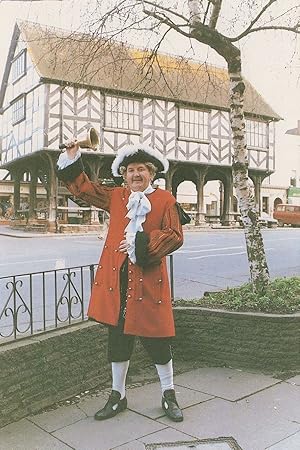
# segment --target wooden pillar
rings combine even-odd
[[[261,202],[261,190],[262,180],[261,176],[257,175],[253,177],[254,186],[255,196],[255,201],[257,210],[260,215],[262,207]]]
[[[207,169],[203,170],[199,170],[197,174],[196,191],[197,189],[197,208],[195,220],[195,225],[202,226],[206,226],[208,225],[206,221],[205,220],[205,214],[206,214],[204,202],[204,192],[205,178],[207,171]]]
[[[233,189],[233,183],[232,178],[231,176],[227,176],[224,182],[224,193],[223,206],[223,210],[221,215],[221,219],[222,225],[227,226],[233,225],[235,223],[232,205]]]
[[[57,198],[58,192],[58,182],[55,168],[56,162],[54,158],[48,155],[49,166],[48,195],[49,202],[48,219],[48,232],[58,232],[57,204],[58,200]]]
[[[179,186],[175,186],[173,180],[176,169],[178,165],[176,162],[170,162],[169,169],[167,173],[165,175],[165,189],[172,193],[175,197],[176,199],[176,195],[177,187]]]
[[[165,175],[165,177],[166,185],[165,183],[166,190],[169,190],[167,191],[172,192],[172,175],[169,170],[169,172]]]
[[[36,213],[35,209],[36,207],[36,203],[37,175],[37,171],[34,169],[30,171],[31,180],[30,184],[29,203],[29,209],[28,216],[29,220],[31,219],[35,219],[36,217]]]
[[[17,216],[17,212],[20,208],[20,189],[22,173],[18,172],[14,172],[13,174],[14,184],[14,195],[13,200],[14,214],[15,218]]]

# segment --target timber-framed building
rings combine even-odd
[[[128,47],[120,43],[105,41],[23,21],[15,26],[0,93],[0,103],[2,118],[2,136],[1,167],[9,171],[14,184],[14,211],[20,210],[20,185],[25,172],[30,176],[30,199],[28,207],[28,219],[33,221],[37,218],[36,197],[37,187],[41,182],[47,192],[46,215],[47,230],[57,230],[59,200],[67,194],[57,182],[56,165],[60,143],[83,132],[90,125],[99,132],[100,142],[97,151],[83,150],[83,158],[87,173],[92,180],[111,178],[110,166],[118,148],[130,143],[142,142],[155,147],[170,160],[170,168],[165,181],[166,187],[176,196],[177,189],[181,182],[189,180],[195,184],[197,192],[197,211],[196,222],[200,224],[205,221],[204,200],[204,185],[211,180],[220,180],[223,186],[223,196],[221,218],[222,224],[230,224],[234,219],[233,201],[232,158],[233,152],[229,116],[229,82],[227,70],[165,55],[153,54]],[[263,180],[275,171],[275,124],[280,118],[247,80],[244,106],[246,121],[249,167],[249,176],[253,181],[257,203],[260,211],[261,185]]]

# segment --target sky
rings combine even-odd
[[[286,135],[284,131],[296,127],[300,116],[300,34],[297,41],[290,33],[278,31],[279,32],[259,33],[253,34],[242,42],[241,47],[243,62],[243,74],[255,87],[267,102],[284,119],[278,123],[276,133],[277,143],[276,172],[271,178],[271,184],[288,185],[290,176],[296,171],[298,179],[300,175],[300,137]],[[87,4],[91,5],[96,0],[88,0],[34,1],[28,2],[0,0],[0,28],[1,32],[0,47],[0,76],[1,80],[16,19],[27,20],[74,30],[80,29],[85,19]],[[201,61],[206,60],[220,66],[224,66],[224,62],[212,50],[208,51],[206,47],[196,44],[191,52],[189,43],[185,38],[171,33],[160,49],[167,53],[189,56]],[[295,0],[284,0],[284,7],[293,6],[297,1]],[[237,0],[227,0],[228,4],[232,9]],[[103,4],[107,0],[101,0]]]

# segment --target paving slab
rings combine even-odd
[[[71,405],[69,406],[62,406],[54,410],[50,411],[44,412],[40,414],[28,417],[28,421],[29,420],[44,430],[48,432],[52,432],[61,428],[63,428],[82,419],[86,418],[86,414],[79,408],[75,405]]]
[[[114,448],[114,450],[145,450],[145,445],[155,444],[165,442],[169,442],[188,441],[186,440],[194,441],[194,437],[178,431],[170,427],[169,427],[162,430],[145,436],[139,439],[120,446]]]
[[[22,419],[21,421],[8,425],[0,430],[0,450],[70,450],[71,447],[44,431],[26,419]]]
[[[283,420],[298,422],[300,427],[300,386],[293,385],[283,382],[276,385],[238,402],[241,405],[246,406],[248,411],[259,414],[263,414],[275,420],[279,417]]]
[[[295,376],[284,381],[291,384],[294,385],[300,386],[300,375],[296,375],[298,376]]]
[[[299,432],[294,434],[270,447],[269,447],[265,450],[299,450],[300,448],[300,430]]]
[[[255,392],[259,391],[280,382],[280,381],[270,376],[254,373],[245,372],[240,370],[227,368],[201,368],[176,376],[173,381],[178,385],[186,387],[206,393],[206,394],[232,401],[236,401]]]
[[[103,407],[107,401],[109,396],[109,393],[100,393],[96,396],[91,397],[87,397],[81,400],[80,401],[77,405],[78,408],[88,417],[93,417],[95,413]]]
[[[166,425],[157,422],[128,410],[119,414],[110,420],[104,421],[96,421],[92,418],[87,418],[76,423],[54,432],[53,436],[70,446],[76,450],[110,450],[122,444],[126,444],[133,440],[136,440],[146,435],[160,430],[166,428]]]
[[[210,439],[223,436],[232,436],[237,442],[243,450],[262,450],[271,445],[282,440],[299,431],[299,424],[284,419],[280,416],[270,416],[263,411],[247,408],[247,404],[241,404],[219,399],[213,399],[209,401],[189,408],[184,411],[185,417],[184,421],[176,424],[176,429],[201,439]],[[162,418],[158,420],[162,423],[168,423],[166,418]]]
[[[152,383],[147,385],[133,389],[127,390],[128,407],[129,409],[142,414],[153,419],[155,419],[164,416],[164,413],[161,407],[161,388],[159,383]],[[214,397],[191,389],[175,385],[176,396],[179,404],[182,409],[213,398]]]

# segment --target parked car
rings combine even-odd
[[[279,204],[274,212],[274,216],[278,221],[279,226],[284,226],[284,224],[288,224],[294,227],[300,226],[300,205],[284,204]]]
[[[258,219],[261,226],[263,227],[274,228],[278,226],[278,220],[272,217],[268,214],[266,212],[262,212]]]

